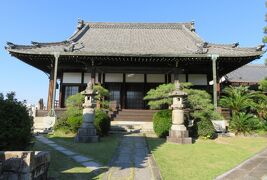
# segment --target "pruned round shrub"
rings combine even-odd
[[[83,118],[82,115],[79,115],[75,116],[71,116],[67,118],[67,123],[69,126],[69,130],[72,132],[77,132],[80,127],[82,123]]]
[[[157,112],[156,112],[153,117],[153,127],[154,131],[158,137],[166,137],[168,134],[171,127],[171,118],[172,114],[171,110],[161,110]]]
[[[111,122],[110,118],[107,114],[107,113],[99,109],[98,108],[95,112],[95,117],[94,124],[96,128],[98,135],[103,136],[107,135],[110,129],[110,120]]]
[[[32,133],[33,119],[29,114],[26,107],[23,102],[18,101],[15,97],[15,93],[11,92],[13,93],[8,93],[5,99],[3,95],[4,94],[0,94],[0,150],[25,150],[29,145],[32,139]]]
[[[199,136],[210,139],[214,138],[215,132],[214,126],[213,125],[211,121],[212,120],[206,119],[201,119],[201,120],[197,122],[197,128],[198,136]]]

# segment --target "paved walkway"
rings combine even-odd
[[[110,169],[105,175],[103,179],[108,180],[144,180],[161,179],[160,176],[159,171],[152,156],[149,153],[146,141],[144,136],[140,134],[127,134],[129,135],[124,135],[117,149],[117,151],[110,164]]]
[[[64,154],[72,159],[78,163],[92,170],[97,170],[104,166],[102,166],[98,163],[96,162],[91,158],[81,155],[80,154],[69,150],[63,147],[48,139],[43,136],[36,136],[36,139],[41,142]]]
[[[267,149],[265,149],[265,150],[257,154],[251,158],[244,162],[239,165],[231,170],[217,177],[216,180],[242,180],[267,180]]]

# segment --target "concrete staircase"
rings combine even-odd
[[[153,114],[158,111],[156,110],[145,110],[127,109],[123,109],[117,113],[113,119],[113,121],[111,123],[111,128],[110,133],[119,133],[138,132],[146,132],[153,133],[153,121],[152,123]]]
[[[55,117],[43,116],[45,117],[34,117],[34,124],[33,122],[34,133],[46,133],[50,132],[55,123],[56,119]]]
[[[122,110],[118,112],[116,116],[115,116],[113,120],[116,121],[127,121],[144,122],[152,122],[153,114],[159,110],[148,110],[126,109],[122,109]]]

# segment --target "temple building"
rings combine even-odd
[[[227,74],[223,77],[223,84],[226,86],[230,86],[228,85],[235,86],[249,86],[250,88],[251,89],[258,90],[258,88],[260,81],[265,79],[267,76],[267,66],[263,64],[249,64],[241,67]]]
[[[172,82],[177,79],[182,82],[189,82],[193,83],[194,87],[209,90],[216,97],[218,88],[218,83],[214,83],[210,88],[209,81],[217,82],[222,76],[256,59],[260,58],[263,53],[263,44],[257,47],[245,48],[240,48],[238,43],[228,44],[215,44],[204,41],[195,31],[194,22],[182,23],[118,23],[86,22],[79,20],[76,31],[69,39],[59,42],[52,42],[46,43],[38,42],[34,42],[30,45],[19,45],[8,42],[6,48],[11,55],[28,64],[48,74],[49,74],[48,105],[48,109],[54,108],[55,95],[56,81],[60,80],[60,90],[59,101],[60,107],[64,107],[64,104],[67,97],[85,89],[87,82],[99,83],[105,87],[110,91],[110,100],[116,101],[121,109],[144,109],[148,108],[146,102],[142,100],[147,91],[158,86],[160,84]],[[213,99],[216,106],[216,98]]]

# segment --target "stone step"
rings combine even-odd
[[[34,117],[33,126],[34,132],[37,133],[37,132],[41,133],[45,133],[52,129],[55,123],[56,118],[55,117],[51,117],[47,116],[45,117]]]
[[[127,113],[120,113],[115,116],[118,117],[118,116],[121,117],[132,117],[130,116],[137,117],[153,117],[153,114],[147,114],[135,113],[131,114]]]
[[[133,132],[137,131],[144,132],[154,133],[153,127],[153,123],[152,122],[148,122],[140,121],[141,122],[133,121],[113,121],[112,120],[111,125],[110,133],[118,133],[122,134],[128,132]]]

